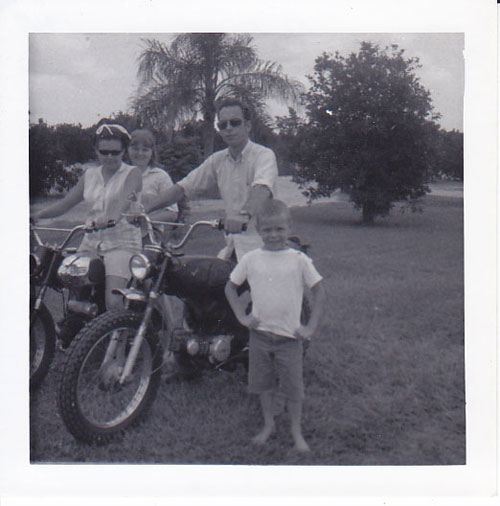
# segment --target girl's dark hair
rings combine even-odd
[[[155,167],[159,165],[157,158],[155,138],[153,133],[147,129],[138,129],[133,131],[131,135],[130,146],[137,144],[144,144],[152,149],[152,155],[150,160],[148,164],[149,167]]]

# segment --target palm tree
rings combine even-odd
[[[215,131],[213,127],[216,114],[216,102],[224,97],[237,97],[245,101],[258,112],[262,112],[264,98],[272,96],[285,100],[291,99],[294,103],[298,98],[303,85],[284,76],[280,64],[258,59],[255,48],[251,45],[253,38],[245,34],[232,35],[221,33],[193,33],[177,35],[169,46],[153,39],[146,39],[147,47],[140,56],[138,74],[140,81],[139,89],[133,103],[136,113],[156,128],[166,128],[170,131],[188,121],[193,120],[201,115],[203,122],[203,144],[205,157],[213,152]]]

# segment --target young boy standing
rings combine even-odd
[[[281,391],[286,395],[292,435],[297,450],[303,452],[309,451],[309,447],[302,435],[301,420],[304,391],[302,372],[302,341],[310,339],[317,327],[325,296],[321,276],[314,267],[310,258],[300,251],[288,247],[287,241],[291,227],[291,216],[288,207],[280,200],[271,199],[262,204],[257,217],[257,230],[265,246],[245,254],[232,273],[226,287],[226,296],[239,322],[250,329],[249,356],[249,391],[259,394],[264,420],[264,428],[252,439],[255,444],[264,444],[275,429],[273,402],[276,372],[279,378]],[[246,279],[251,287],[252,311],[248,316],[238,298],[237,289]],[[305,286],[311,289],[312,295],[310,319],[306,325],[301,325],[300,319]]]

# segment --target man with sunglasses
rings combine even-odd
[[[229,148],[213,153],[198,167],[193,170],[183,179],[163,193],[155,203],[149,206],[148,212],[173,204],[185,196],[190,199],[202,198],[218,192],[223,200],[226,215],[225,226],[227,247],[220,253],[219,257],[228,258],[235,254],[238,259],[246,252],[261,246],[262,242],[251,219],[264,200],[276,195],[276,180],[278,173],[276,158],[272,150],[253,142],[249,138],[251,127],[251,119],[249,109],[237,99],[226,99],[219,104],[217,110],[218,120],[217,124],[221,137]],[[242,234],[242,229],[248,224],[248,230]]]

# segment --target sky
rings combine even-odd
[[[145,39],[153,38],[169,44],[174,35],[170,33],[129,34],[121,33],[31,33],[29,39],[29,75],[30,123],[42,118],[49,124],[67,123],[80,124],[85,127],[95,124],[99,119],[120,111],[127,112],[130,107],[130,100],[138,87],[137,70],[137,59],[146,46]],[[408,33],[404,34],[320,33],[253,33],[253,42],[260,59],[278,62],[289,77],[300,81],[308,88],[309,82],[305,75],[313,75],[314,59],[325,51],[332,54],[336,51],[345,56],[360,49],[360,41],[369,40],[383,48],[391,44],[397,44],[404,49],[406,57],[418,57],[422,66],[417,72],[424,87],[430,91],[435,110],[443,115],[439,122],[443,128],[463,130],[464,62],[463,58],[464,38],[461,33]],[[270,99],[268,105],[270,116],[286,115],[288,105]]]

